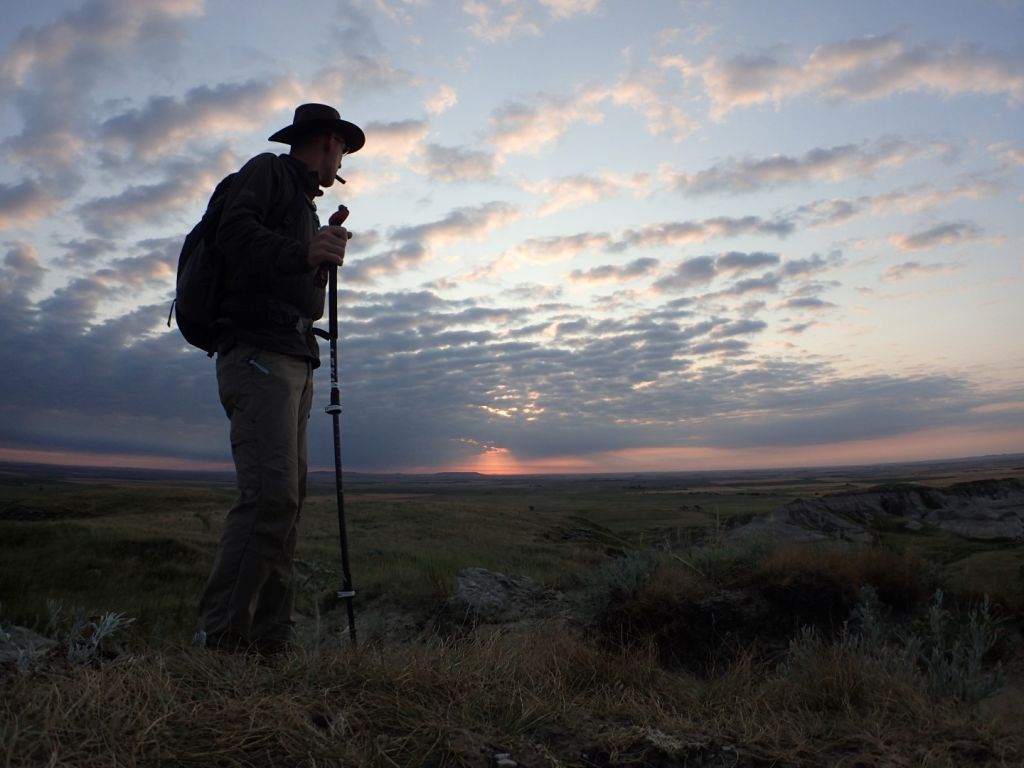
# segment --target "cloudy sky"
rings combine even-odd
[[[211,361],[166,326],[178,250],[217,181],[257,153],[282,149],[265,141],[303,101],[327,101],[367,131],[367,146],[344,164],[348,183],[319,199],[322,218],[344,201],[355,234],[341,275],[344,466],[352,470],[627,471],[862,463],[1023,451],[1024,439],[1024,4],[1019,0],[784,1],[590,0],[310,0],[275,4],[233,0],[7,0],[0,43],[0,459],[171,467],[224,465],[230,454]],[[332,463],[326,349],[312,418],[311,463],[324,468]]]

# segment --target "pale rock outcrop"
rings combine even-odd
[[[941,488],[910,484],[894,484],[806,499],[797,499],[764,516],[730,531],[730,538],[766,537],[773,540],[802,541],[837,539],[859,542],[871,542],[875,537],[874,528],[900,526],[913,531],[929,527],[946,530],[969,539],[1024,541],[1024,483],[1014,478],[960,483]]]

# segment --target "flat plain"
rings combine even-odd
[[[132,618],[85,664],[72,665],[56,650],[4,666],[6,764],[86,765],[117,764],[324,765],[484,765],[506,751],[522,765],[1016,765],[1024,756],[1017,718],[1022,714],[1024,552],[1018,540],[968,540],[937,529],[880,528],[872,544],[729,544],[728,532],[795,499],[907,483],[939,488],[976,480],[1024,478],[1024,455],[898,465],[761,471],[571,476],[345,475],[344,499],[362,645],[352,651],[332,595],[340,585],[337,507],[333,473],[313,474],[301,524],[297,580],[303,649],[296,655],[264,665],[189,649],[197,602],[234,489],[231,476],[5,465],[0,471],[0,627],[30,627],[62,649],[72,643],[67,616]],[[523,578],[563,600],[555,614],[491,625],[454,621],[446,611],[466,567]],[[130,740],[68,740],[87,724],[55,704],[54,694],[124,696],[125,686],[150,690]],[[266,707],[299,723],[303,738],[255,724],[251,712]],[[219,700],[218,714],[198,732],[188,732],[186,712],[212,697]],[[970,630],[980,637],[973,650],[965,645]]]

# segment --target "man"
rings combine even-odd
[[[219,396],[228,418],[239,496],[227,517],[213,567],[200,602],[200,622],[196,642],[217,649],[275,652],[285,649],[293,640],[293,561],[298,522],[306,492],[307,424],[313,395],[312,372],[319,364],[319,349],[311,326],[323,314],[327,269],[342,265],[349,234],[343,226],[320,227],[313,199],[334,184],[343,156],[358,151],[366,141],[362,130],[325,104],[303,104],[296,109],[292,123],[268,138],[291,146],[288,155],[260,154],[242,167],[228,191],[215,240],[225,259],[225,298],[221,306],[216,361]]]

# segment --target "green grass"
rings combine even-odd
[[[730,519],[766,512],[792,499],[871,482],[840,474],[775,477],[765,475],[689,483],[660,478],[357,481],[348,485],[346,504],[362,644],[356,652],[332,635],[307,643],[300,652],[269,663],[188,650],[201,591],[233,493],[230,486],[146,483],[127,485],[73,482],[0,486],[0,626],[31,625],[68,644],[67,617],[123,613],[135,621],[117,630],[117,644],[86,663],[70,664],[57,651],[17,673],[0,666],[0,756],[7,765],[256,765],[477,766],[497,751],[509,751],[525,765],[921,765],[1016,765],[1024,761],[1024,740],[1012,712],[1022,705],[1012,686],[1001,689],[997,713],[978,708],[1003,663],[1010,682],[1024,680],[1018,645],[1024,626],[1024,556],[1019,548],[967,541],[944,532],[883,526],[878,546],[730,544],[720,535]],[[451,592],[457,572],[469,565],[529,577],[570,594],[576,619],[464,633],[389,636],[383,609],[427,619]],[[340,582],[334,487],[316,483],[303,514],[298,552],[299,607],[310,627]],[[868,586],[878,598],[870,644],[853,618]],[[992,616],[975,621],[983,593],[991,596]],[[53,629],[53,600],[63,604],[63,628]],[[937,587],[947,591],[941,616],[931,605]]]
[[[690,546],[729,525],[729,520],[767,512],[795,498],[874,484],[871,478],[828,475],[793,476],[763,474],[692,482],[663,477],[531,478],[365,482],[348,483],[346,506],[354,577],[361,601],[385,600],[398,606],[420,606],[443,599],[459,569],[470,566],[529,576],[558,589],[573,590],[586,583],[612,551],[669,550],[684,558]],[[0,592],[4,617],[29,624],[44,622],[47,599],[63,599],[90,609],[124,610],[139,619],[140,632],[153,625],[151,635],[179,640],[192,634],[193,610],[213,557],[222,520],[235,495],[231,486],[146,483],[116,484],[97,482],[8,483],[0,486]],[[896,525],[879,529],[883,542],[897,551],[914,551],[966,589],[979,592],[989,577],[1008,588],[1021,585],[1024,551],[1008,544],[969,541],[940,530],[909,532]],[[308,614],[340,585],[336,502],[332,483],[313,482],[300,525],[298,556],[303,587],[299,608]]]

